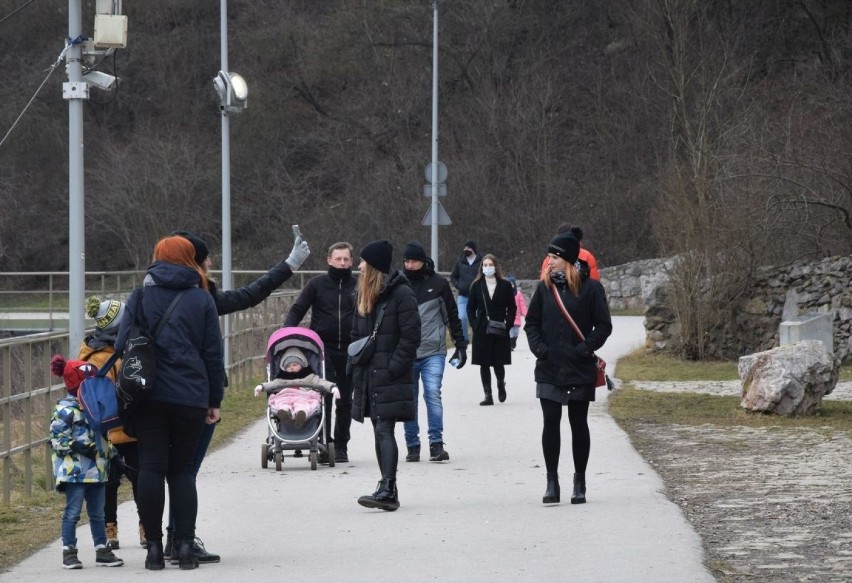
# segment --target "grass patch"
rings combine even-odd
[[[61,517],[64,506],[64,495],[56,492],[36,489],[30,498],[15,493],[9,506],[0,505],[0,574],[33,553],[38,551],[59,537]],[[227,443],[242,430],[255,421],[263,417],[266,404],[265,399],[254,397],[251,388],[236,389],[232,387],[228,391],[222,405],[222,419],[214,434],[211,449],[215,449]],[[122,547],[137,542],[136,523],[119,525]],[[78,540],[85,546],[91,542],[84,511],[78,527]],[[131,499],[130,485],[126,483],[119,489],[120,503]],[[213,512],[212,508],[200,507],[199,512]]]
[[[737,366],[736,361],[691,361],[683,360],[661,353],[647,353],[645,348],[641,348],[619,359],[617,365],[617,377],[625,381],[721,381],[738,379]]]
[[[817,415],[805,417],[785,417],[748,411],[740,407],[740,397],[706,395],[690,393],[672,393],[638,390],[627,385],[611,395],[608,401],[609,413],[624,427],[629,428],[636,423],[649,423],[671,425],[702,425],[764,427],[830,428],[852,433],[852,402],[836,401],[823,401],[821,412]]]

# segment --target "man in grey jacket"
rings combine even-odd
[[[413,378],[416,394],[422,377],[424,399],[427,410],[428,436],[430,451],[430,461],[446,461],[450,458],[443,446],[443,410],[441,398],[441,387],[447,351],[446,334],[448,325],[456,349],[450,361],[458,368],[463,367],[467,359],[466,352],[467,342],[464,337],[455,300],[448,281],[434,271],[434,263],[426,254],[422,244],[413,241],[404,248],[404,273],[409,280],[417,300],[421,323],[421,340],[413,366]],[[418,397],[415,393],[415,419],[404,423],[404,431],[408,453],[405,461],[415,462],[420,460],[420,443],[418,417],[416,412]]]

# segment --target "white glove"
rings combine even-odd
[[[331,393],[334,397],[334,399],[339,400],[341,397],[339,389],[336,385],[331,389]]]
[[[293,271],[298,270],[311,253],[307,242],[302,239],[302,237],[297,237],[293,247],[286,261]]]
[[[259,396],[262,391],[263,393],[263,386],[260,384],[258,384],[254,389],[254,395],[255,397]]]

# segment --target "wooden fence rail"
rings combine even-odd
[[[48,431],[54,403],[65,393],[64,384],[51,377],[50,360],[54,354],[61,353],[69,357],[68,336],[67,329],[0,340],[0,463],[2,467],[2,504],[9,506],[13,497],[32,495],[34,486],[50,490],[53,484]],[[244,388],[265,371],[264,357],[267,339],[281,324],[299,289],[288,289],[274,294],[255,308],[227,316],[230,320],[228,373],[230,391]],[[75,357],[77,347],[71,351]]]

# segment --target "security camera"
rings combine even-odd
[[[109,91],[113,89],[117,80],[114,76],[98,71],[90,71],[84,75],[84,80],[89,84],[103,91]]]

